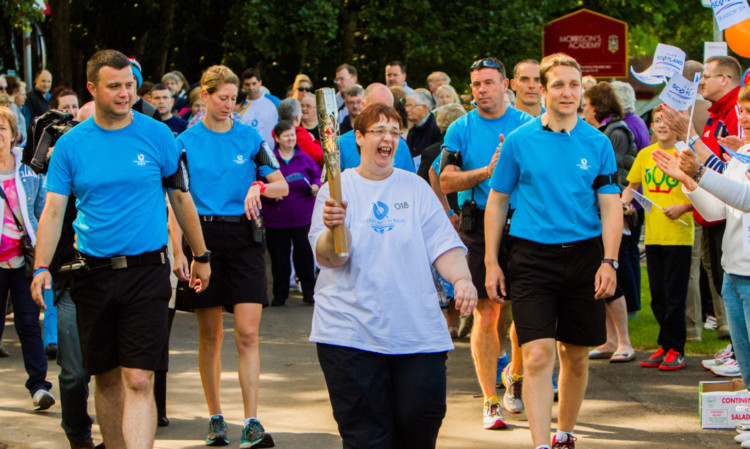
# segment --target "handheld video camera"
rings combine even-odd
[[[27,144],[23,151],[22,159],[22,163],[28,166],[37,174],[46,174],[49,163],[49,148],[54,146],[59,138],[79,123],[74,120],[73,114],[58,110],[49,110],[49,111],[35,119],[32,128]]]

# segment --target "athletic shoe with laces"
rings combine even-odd
[[[718,323],[716,318],[712,316],[708,316],[704,324],[704,329],[709,330],[716,330],[718,326],[717,327]]]
[[[49,409],[53,405],[55,404],[55,399],[53,395],[49,393],[46,389],[38,389],[34,394],[32,398],[33,404],[34,406],[33,411],[41,411]]]
[[[724,364],[715,366],[710,371],[715,375],[725,377],[737,377],[741,376],[740,368],[737,361],[734,359],[727,359]]]
[[[665,352],[662,348],[660,348],[646,360],[640,362],[641,367],[659,367],[664,360],[664,356]]]
[[[568,434],[566,441],[562,442],[558,442],[556,436],[553,436],[552,444],[551,449],[575,449],[575,444],[576,438]]]
[[[207,436],[205,440],[206,446],[224,446],[229,444],[229,440],[227,432],[227,425],[222,416],[214,416],[210,419]]]
[[[675,371],[685,367],[684,356],[678,352],[672,349],[670,349],[667,353],[663,361],[659,366],[659,370]]]
[[[727,359],[735,357],[734,356],[731,343],[725,348],[720,350],[715,353],[713,359],[707,359],[702,361],[701,364],[703,368],[710,371],[714,366],[723,365]]]
[[[256,419],[251,419],[245,427],[243,431],[242,438],[240,446],[241,449],[251,448],[253,447],[262,441],[265,435],[265,431],[263,427],[260,422]]]
[[[483,427],[486,429],[503,429],[507,427],[502,415],[498,399],[495,395],[484,402],[483,417]]]
[[[524,410],[524,405],[522,397],[522,393],[523,375],[515,374],[511,374],[509,365],[502,371],[502,381],[506,388],[503,398],[503,407],[509,412],[513,414],[521,414]]]

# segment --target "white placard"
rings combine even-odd
[[[664,83],[676,73],[682,75],[686,57],[686,53],[677,47],[659,43],[656,49],[651,66],[642,73],[636,73],[631,65],[631,72],[637,80],[645,84],[656,85]]]
[[[741,22],[750,18],[750,7],[748,4],[747,0],[712,0],[711,4],[719,27],[722,31]]]
[[[728,56],[728,48],[726,42],[720,41],[722,42],[704,42],[704,64],[707,59],[716,56]]]
[[[682,111],[686,110],[694,105],[697,96],[698,86],[698,82],[700,78],[700,73],[696,73],[694,80],[692,81],[685,79],[681,74],[675,74],[670,80],[665,88],[660,95],[659,98],[672,108]]]

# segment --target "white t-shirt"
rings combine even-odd
[[[256,129],[266,143],[273,147],[274,141],[272,134],[273,129],[279,121],[277,108],[272,101],[265,96],[261,96],[258,100],[254,100],[241,111],[240,121]]]
[[[415,174],[395,168],[393,173],[386,180],[374,181],[363,178],[354,170],[346,170],[341,174],[342,198],[348,203],[346,223],[353,237],[348,262],[339,269],[322,268],[315,287],[315,306],[310,341],[353,348],[385,354],[406,354],[440,352],[454,349],[440,308],[430,266],[440,255],[456,247],[465,248],[428,184]],[[322,209],[329,194],[329,186],[326,182],[317,196],[309,237],[313,250],[325,227],[322,220]]]

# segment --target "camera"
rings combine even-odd
[[[459,227],[459,231],[466,232],[473,232],[476,228],[477,223],[476,223],[478,212],[477,213],[478,208],[474,200],[469,201],[465,201],[462,206],[461,211]]]
[[[74,118],[72,114],[59,110],[49,110],[49,111],[35,119],[31,129],[31,133],[26,146],[23,151],[22,159],[22,163],[28,166],[37,174],[46,174],[49,163],[49,148],[54,146],[59,138],[79,123]]]

